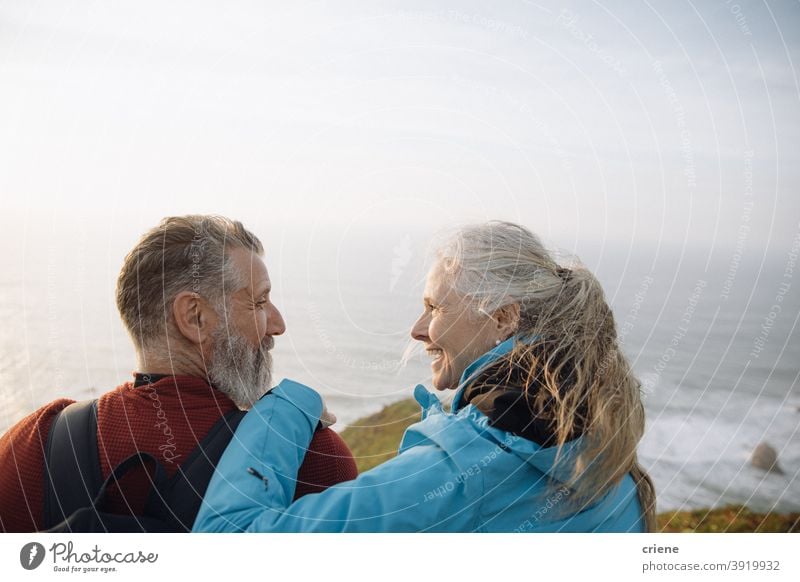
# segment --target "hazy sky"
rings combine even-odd
[[[0,192],[6,238],[24,229],[29,237],[54,220],[111,229],[125,225],[140,231],[168,213],[219,212],[267,227],[304,226],[443,225],[458,221],[500,217],[519,221],[564,244],[587,240],[727,246],[740,242],[745,224],[747,246],[788,246],[800,227],[800,4],[796,2],[530,2],[519,0],[488,2],[204,2],[18,1],[0,2]]]

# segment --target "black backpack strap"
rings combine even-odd
[[[239,410],[232,410],[217,421],[198,445],[180,466],[177,473],[171,478],[165,493],[167,497],[164,501],[169,508],[171,522],[177,531],[191,531],[194,522],[211,478],[222,455],[234,434],[238,425],[246,413]],[[158,495],[158,490],[152,492]]]
[[[132,455],[116,466],[106,480],[102,479],[97,442],[96,400],[72,404],[65,408],[54,420],[48,439],[45,461],[44,513],[44,529],[55,531],[88,531],[70,524],[84,524],[91,520],[93,531],[191,531],[209,482],[224,451],[246,412],[233,410],[218,420],[181,465],[173,477],[167,481],[163,466],[152,455],[143,452]],[[143,516],[113,516],[102,511],[108,489],[132,469],[145,466],[146,462],[152,462],[155,468]],[[93,517],[86,519],[86,512],[90,512]]]
[[[65,520],[46,531],[50,533],[107,532],[166,532],[173,531],[165,520],[166,508],[162,506],[154,506],[150,513],[146,512],[142,515],[122,514],[112,514],[103,510],[108,489],[119,482],[123,477],[133,469],[144,468],[149,461],[154,467],[154,471],[151,475],[152,481],[151,490],[162,492],[166,481],[166,475],[162,465],[149,453],[135,453],[116,466],[99,488],[95,497],[90,503],[74,512]],[[160,494],[157,498],[164,498]]]
[[[97,400],[90,400],[71,404],[62,410],[53,421],[48,435],[44,463],[43,516],[44,528],[47,529],[61,522],[78,509],[91,505],[103,483],[97,444]]]
[[[154,472],[151,476],[151,486],[142,518],[151,518],[167,522],[169,518],[168,514],[169,510],[164,504],[164,493],[167,483],[166,472],[157,459],[148,453],[140,452],[132,455],[124,460],[114,468],[102,485],[92,503],[92,507],[97,512],[102,510],[108,488],[116,484],[132,469],[142,467],[146,469],[146,463],[151,462],[154,467]],[[141,531],[149,531],[144,527],[140,527]]]

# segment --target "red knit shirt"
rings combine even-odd
[[[134,388],[132,383],[126,383],[99,397],[97,439],[102,473],[105,479],[114,467],[130,455],[143,451],[157,457],[170,477],[221,417],[236,407],[225,394],[212,388],[202,379],[186,376],[169,376],[151,385]],[[0,532],[25,532],[43,529],[43,465],[48,433],[55,415],[74,401],[62,398],[48,404],[20,421],[0,438]],[[297,477],[296,498],[321,491],[337,483],[354,479],[358,473],[351,452],[340,436],[328,428],[315,433]],[[143,470],[133,471],[120,481],[119,487],[109,489],[107,509],[113,512],[127,512],[127,506],[140,512],[149,488],[149,479]]]

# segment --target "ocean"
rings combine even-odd
[[[796,265],[800,241],[797,237],[769,255],[743,244],[726,249],[693,249],[580,241],[575,249],[584,263],[598,275],[614,310],[621,342],[642,384],[648,419],[639,457],[656,482],[659,511],[742,504],[758,511],[800,511],[800,417],[799,366],[800,266]],[[402,366],[401,357],[411,342],[409,330],[420,311],[429,233],[421,230],[339,229],[274,232],[265,238],[266,260],[274,286],[273,299],[287,320],[287,333],[275,340],[275,378],[290,377],[317,388],[339,420],[336,429],[409,395],[417,383],[430,384],[429,362],[424,354],[416,353]],[[63,396],[77,399],[94,397],[127,380],[135,366],[134,350],[118,318],[112,295],[122,259],[137,237],[129,225],[105,225],[97,229],[53,220],[43,236],[29,233],[3,239],[5,251],[0,259],[0,380],[0,432],[48,401]],[[783,474],[763,472],[749,464],[750,453],[762,441],[776,448]]]

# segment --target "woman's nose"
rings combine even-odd
[[[423,313],[417,320],[414,324],[411,330],[411,334],[412,338],[418,341],[428,341],[428,329],[429,317],[427,313]]]

